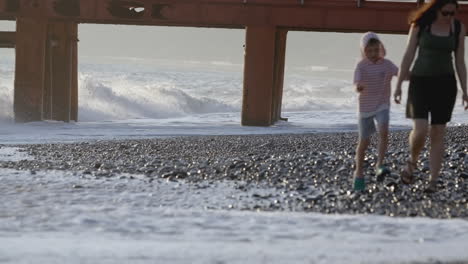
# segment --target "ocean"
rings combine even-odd
[[[242,100],[242,65],[216,61],[209,62],[191,61],[158,61],[133,58],[106,58],[104,63],[80,63],[79,80],[79,122],[66,123],[47,121],[13,125],[13,86],[14,72],[13,59],[0,61],[0,116],[2,139],[3,143],[13,142],[20,143],[22,137],[29,142],[38,141],[71,140],[83,138],[147,137],[175,135],[210,135],[276,133],[299,133],[357,131],[357,94],[354,90],[351,79],[353,68],[335,69],[324,66],[293,67],[287,68],[284,89],[282,117],[288,118],[288,122],[282,121],[269,128],[251,127],[240,127],[240,119]],[[406,129],[411,127],[411,122],[404,117],[404,105],[392,104],[390,129]],[[468,124],[468,117],[460,105],[458,100],[451,126]],[[30,135],[31,131],[30,127],[34,128],[34,135]]]

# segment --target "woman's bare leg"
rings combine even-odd
[[[413,165],[414,164],[418,161],[419,157],[420,154],[423,148],[425,143],[428,130],[428,120],[424,119],[414,119],[413,126],[413,128],[411,132],[409,137],[410,147],[410,161]],[[411,173],[414,168],[407,168]]]
[[[388,124],[386,125],[379,126],[379,135],[378,154],[378,158],[376,166],[376,168],[378,168],[385,163],[384,162],[385,157],[388,147],[388,141],[389,129]]]
[[[439,177],[443,157],[444,153],[444,143],[445,131],[446,125],[431,125],[430,138],[431,145],[430,150],[430,171],[431,175],[430,180],[432,182],[436,182]]]

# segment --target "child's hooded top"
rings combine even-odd
[[[366,59],[365,49],[368,43],[371,39],[376,39],[380,41],[380,40],[377,34],[373,32],[366,32],[361,38],[360,43],[360,47],[362,59]],[[386,56],[386,50],[382,42],[380,42],[380,51],[379,55],[382,59],[383,58]]]
[[[361,117],[369,117],[382,110],[389,109],[390,107],[391,81],[392,77],[398,75],[398,67],[393,64],[390,60],[385,59],[386,51],[382,43],[380,45],[380,50],[379,59],[374,63],[367,58],[365,54],[365,49],[370,39],[380,39],[374,32],[367,32],[362,36],[360,46],[362,60],[357,64],[354,75],[354,84],[359,84],[364,86],[364,88],[359,94],[359,111]]]

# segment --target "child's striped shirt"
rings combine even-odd
[[[377,112],[385,109],[389,109],[390,107],[391,83],[392,77],[398,75],[398,67],[388,59],[381,59],[375,63],[367,59],[363,59],[357,64],[354,75],[354,84],[359,84],[364,86],[364,88],[359,94],[359,111],[361,117],[366,117],[374,115]]]

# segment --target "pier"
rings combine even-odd
[[[45,120],[70,121],[78,121],[78,24],[112,24],[158,26],[209,27],[222,28],[245,29],[245,49],[242,114],[241,119],[242,125],[255,126],[269,126],[281,119],[281,111],[287,39],[287,31],[356,32],[374,31],[379,33],[396,34],[407,34],[409,27],[407,21],[408,13],[421,5],[422,1],[407,2],[350,0],[0,0],[0,20],[16,21],[16,32],[0,32],[0,48],[15,48],[14,114],[16,122],[24,122]],[[468,23],[468,7],[461,3],[458,19]]]

